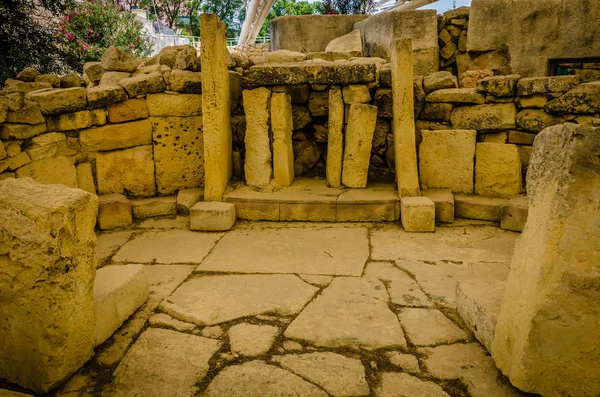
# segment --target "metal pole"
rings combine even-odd
[[[256,20],[251,29],[247,43],[248,44],[254,44],[262,26],[275,0],[264,0],[260,13],[257,20]]]
[[[245,18],[238,43],[238,45],[242,45],[246,44],[254,18],[255,18],[260,0],[251,0],[249,8],[247,8],[247,12]]]

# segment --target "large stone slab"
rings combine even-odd
[[[388,308],[389,298],[384,285],[381,281],[367,278],[354,278],[340,277],[334,279],[330,285],[314,301],[310,303],[285,331],[284,336],[288,338],[303,340],[315,345],[325,347],[345,347],[357,349],[362,348],[372,349],[394,347],[406,347],[406,341],[398,320],[393,312]]]
[[[298,228],[270,229],[265,228],[250,231],[236,230],[225,235],[211,253],[198,267],[197,271],[206,271],[248,273],[291,273],[360,276],[369,254],[367,237],[365,228],[326,228],[318,230]],[[250,262],[247,258],[254,258]]]
[[[166,231],[150,231],[140,235],[130,241],[121,248],[113,258],[113,262],[123,262],[146,263],[155,261],[157,263],[197,263],[201,262],[214,246],[221,236],[220,234],[197,233],[184,230],[170,230]]]
[[[473,130],[440,130],[432,131],[422,130],[422,141],[419,147],[419,174],[422,189],[450,189],[454,192],[473,193],[473,186],[476,139],[477,132]]]
[[[247,323],[240,323],[231,327],[228,331],[230,346],[232,353],[247,356],[259,356],[268,352],[271,348],[275,340],[279,333],[279,328],[271,325],[255,325]]]
[[[341,186],[341,181],[343,154],[343,140],[344,116],[345,106],[342,97],[342,90],[338,87],[332,87],[329,91],[328,109],[329,107],[328,125],[327,157],[326,162],[326,177],[328,185],[332,187],[337,187]]]
[[[367,186],[368,171],[371,154],[371,150],[377,117],[377,107],[365,104],[350,104],[349,117],[345,132],[345,144],[343,160],[342,177],[342,182],[346,187],[363,188]]]
[[[269,89],[264,87],[260,87],[252,90],[243,90],[243,96],[244,110],[246,118],[245,146],[246,150],[245,157],[244,168],[246,184],[250,186],[263,186],[268,185],[271,179],[272,171],[272,161],[269,134],[269,113],[268,106],[271,93]]]
[[[224,396],[239,397],[261,396],[268,397],[272,397],[289,395],[313,397],[326,397],[328,394],[321,389],[298,376],[276,366],[266,364],[262,361],[252,361],[246,363],[227,367],[214,378],[204,393],[205,397],[220,397]]]
[[[580,113],[589,114],[598,113],[600,110],[600,99],[598,99],[600,92],[600,81],[588,82],[590,83],[581,84],[572,89],[560,97],[549,102],[544,107],[546,111],[553,113]]]
[[[115,377],[112,383],[108,385],[102,394],[104,396],[163,396],[167,395],[190,396],[196,395],[198,388],[197,383],[207,374],[209,367],[209,361],[214,353],[221,347],[221,341],[164,329],[149,328],[140,336],[114,372]]]
[[[598,267],[600,257],[600,214],[598,210],[600,203],[600,129],[569,124],[547,128],[537,136],[528,171],[529,214],[526,227],[516,245],[503,303],[496,328],[496,335],[492,345],[492,356],[501,370],[506,374],[514,385],[525,391],[546,395],[564,394],[571,395],[597,395],[600,391],[600,376],[597,369],[600,365],[600,326],[599,289],[594,287],[599,283]]]
[[[34,161],[21,167],[16,170],[17,178],[31,178],[40,183],[47,184],[62,184],[71,187],[78,187],[76,170],[75,167],[70,160],[63,156],[59,156],[57,157],[46,158],[36,161]]]
[[[477,143],[476,150],[475,183],[475,193],[482,196],[499,197],[506,197],[508,198],[520,195],[522,188],[521,160],[516,146],[511,144],[486,143]]]
[[[58,185],[42,185],[30,179],[8,179],[0,183],[0,317],[3,325],[0,329],[0,377],[41,394],[46,392],[65,380],[93,356],[94,336],[94,311],[92,295],[96,264],[94,226],[96,222],[98,200],[95,196],[81,190]]]
[[[104,151],[131,147],[143,145],[148,145],[152,143],[152,128],[151,123],[147,120],[140,120],[127,123],[119,124],[109,124],[104,126],[82,130],[79,134],[79,140],[84,151]]]
[[[96,166],[98,185],[98,190],[100,194],[118,193],[127,193],[132,195],[147,196],[154,195],[156,190],[155,183],[155,170],[153,158],[153,150],[151,145],[145,145],[126,149],[114,151],[98,153],[96,159]]]
[[[473,129],[479,131],[500,131],[515,128],[515,121],[517,113],[514,103],[501,103],[499,104],[487,104],[472,106],[459,107],[453,110],[450,120],[454,129]]]
[[[435,309],[406,308],[402,310],[398,316],[408,339],[416,346],[423,346],[453,343],[462,340],[467,339],[467,334],[456,325],[441,312]]]
[[[161,303],[160,308],[165,312],[181,320],[201,325],[213,325],[245,317],[253,316],[264,313],[276,313],[280,315],[293,315],[298,313],[318,290],[294,275],[221,275],[197,277],[185,282],[169,297]]]
[[[282,93],[273,93],[271,99],[271,126],[273,134],[273,172],[275,182],[281,186],[290,186],[294,178],[294,160],[292,144],[292,134],[293,126],[291,100],[290,94]]]
[[[86,89],[81,87],[75,87],[75,88],[43,90],[35,91],[28,94],[25,98],[37,103],[40,107],[41,112],[45,115],[66,113],[73,112],[85,109],[88,103],[87,100]]]
[[[398,305],[413,307],[430,307],[434,305],[423,292],[418,284],[405,272],[399,269],[390,263],[381,261],[382,262],[370,262],[365,269],[364,276],[378,279],[386,283],[391,302]]]
[[[432,382],[423,380],[405,373],[386,372],[381,375],[378,383],[374,391],[374,396],[379,397],[450,397],[439,385]]]

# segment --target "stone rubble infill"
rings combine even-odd
[[[279,328],[269,325],[256,325],[245,323],[241,323],[231,327],[228,332],[230,345],[232,353],[244,356],[259,356],[268,352],[273,344],[279,332]]]
[[[318,346],[329,347],[342,347],[375,349],[389,347],[407,347],[405,338],[397,318],[388,306],[389,298],[383,283],[377,280],[370,279],[341,277],[335,279],[316,300],[309,304],[287,329],[284,334],[287,338],[303,340]]]
[[[220,347],[222,343],[215,340],[168,330],[150,328],[144,332],[125,356],[114,373],[115,378],[103,393],[103,397],[114,396],[140,396],[155,397],[172,395],[193,396],[197,391],[196,383],[205,376],[209,368],[208,362]]]
[[[386,262],[370,262],[367,266],[363,276],[376,278],[388,284],[388,291],[392,303],[403,306],[426,307],[430,307],[434,305],[421,290],[419,286],[408,274]]]
[[[292,275],[231,275],[229,276],[214,276],[198,277],[190,280],[181,285],[172,295],[161,303],[160,309],[178,319],[201,325],[212,325],[263,313],[276,313],[282,315],[290,315],[297,314],[312,297],[318,289]]]
[[[278,363],[285,369],[320,386],[332,396],[362,396],[369,395],[370,390],[365,377],[365,370],[359,359],[345,357],[336,353],[326,352],[317,352],[299,355],[293,355],[275,356],[272,360]]]
[[[404,373],[382,373],[379,384],[375,390],[375,397],[450,397],[440,386],[432,382],[426,381],[420,379]]]
[[[469,336],[438,310],[430,309],[406,308],[398,316],[410,341],[417,346],[428,346],[446,343],[451,343],[466,339]]]

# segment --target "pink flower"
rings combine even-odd
[[[75,36],[73,34],[69,33],[66,34],[66,35],[69,40],[73,40]]]
[[[86,52],[89,48],[88,43],[84,43],[84,50],[86,50]]]
[[[60,30],[64,31],[65,30],[65,26],[63,25],[61,25],[60,28]]]

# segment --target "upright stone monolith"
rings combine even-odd
[[[393,41],[391,51],[393,106],[393,130],[395,153],[395,165],[399,196],[420,196],[420,190],[417,163],[414,112],[413,85],[413,55],[411,39],[398,39]]]
[[[258,187],[268,185],[271,179],[272,173],[272,159],[269,134],[269,112],[268,108],[271,92],[268,88],[262,87],[249,90],[243,90],[243,103],[246,120],[245,147],[246,149],[244,165],[245,177],[247,185]]]
[[[515,386],[524,391],[547,396],[600,396],[600,141],[600,129],[571,124],[548,127],[536,137],[527,175],[527,188],[529,200],[529,215],[522,235],[517,241],[505,294],[497,324],[491,351],[496,364]]]
[[[202,86],[202,106],[204,149],[205,190],[204,201],[221,201],[223,193],[232,174],[232,137],[230,123],[230,101],[229,78],[227,63],[226,29],[224,23],[214,14],[201,14],[200,19]]]
[[[294,179],[294,157],[292,143],[292,135],[293,123],[291,101],[291,97],[286,93],[281,93],[273,92],[271,98],[271,125],[273,133],[273,172],[275,182],[281,186],[290,186]]]
[[[342,182],[345,186],[353,188],[365,188],[367,184],[369,164],[370,160],[373,136],[376,124],[377,114],[377,107],[366,104],[350,104],[349,115],[346,131],[342,172]]]
[[[344,111],[345,107],[342,96],[342,91],[340,87],[332,86],[329,91],[329,106],[327,156],[326,163],[326,174],[327,184],[332,187],[339,187],[341,183],[343,148]]]

